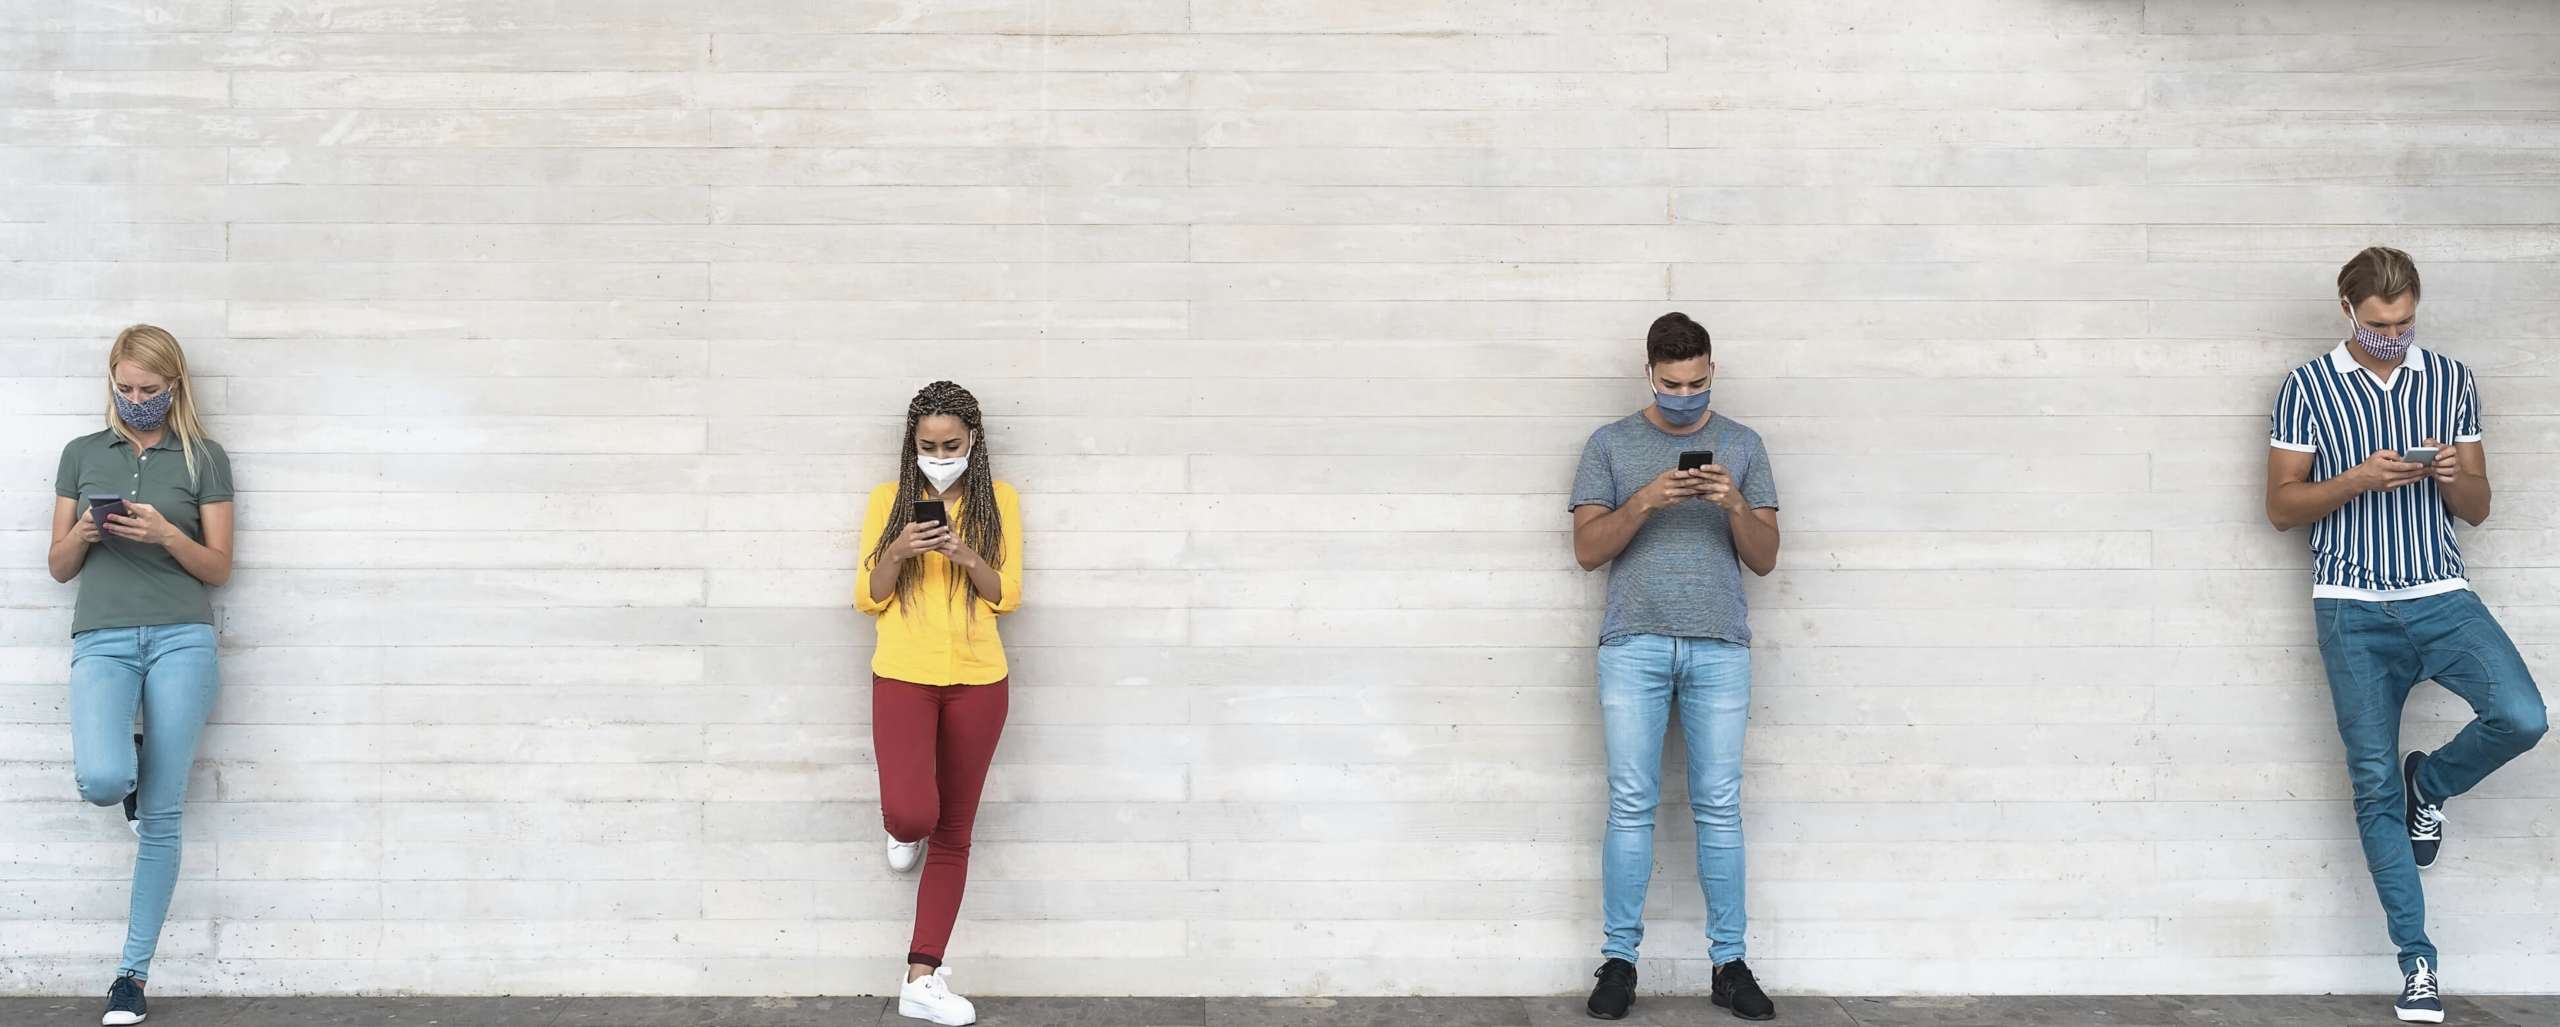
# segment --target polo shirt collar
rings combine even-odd
[[[160,440],[148,448],[152,450],[177,451],[181,449],[181,444],[175,431],[164,428]],[[110,429],[109,433],[109,446],[124,445],[130,447],[131,443],[123,433]]]
[[[2352,340],[2345,340],[2328,353],[2329,360],[2334,370],[2341,375],[2364,371],[2364,367],[2349,352],[2347,347],[2352,344]],[[2396,383],[2400,372],[2423,373],[2426,361],[2426,352],[2420,347],[2413,344],[2404,355],[2402,362],[2394,372],[2392,381]]]

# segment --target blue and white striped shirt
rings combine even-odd
[[[2359,366],[2343,344],[2288,374],[2272,411],[2271,446],[2315,455],[2310,481],[2321,481],[2344,473],[2382,449],[2404,452],[2432,438],[2448,445],[2481,441],[2480,404],[2473,375],[2462,363],[2412,346],[2388,383]],[[2451,519],[2437,482],[2431,477],[2409,486],[2359,495],[2317,522],[2311,529],[2316,597],[2378,601],[2410,599],[2468,589]]]

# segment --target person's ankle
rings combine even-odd
[[[934,968],[920,964],[909,964],[906,980],[910,983],[931,975],[935,972]]]

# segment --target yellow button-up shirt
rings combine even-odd
[[[885,600],[873,600],[868,583],[877,564],[871,552],[888,523],[897,495],[896,483],[880,485],[870,495],[857,544],[861,557],[855,597],[856,608],[874,619],[878,633],[871,670],[880,677],[922,685],[981,685],[1004,680],[1010,672],[996,621],[1021,605],[1023,542],[1018,495],[1011,485],[998,481],[993,490],[1004,533],[1000,562],[993,553],[980,555],[997,565],[1002,587],[1000,596],[971,599],[960,585],[964,574],[948,558],[932,552],[921,556],[923,577],[912,608],[893,594]],[[948,499],[955,524],[967,515],[957,495]]]

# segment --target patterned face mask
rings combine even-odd
[[[154,397],[140,402],[129,401],[120,393],[111,393],[118,417],[128,426],[137,430],[148,431],[160,428],[166,421],[173,406],[175,391],[165,389]]]
[[[2377,359],[2389,362],[2401,361],[2414,343],[2416,332],[2414,324],[2395,339],[2386,337],[2357,321],[2354,325],[2354,340],[2368,353]]]

